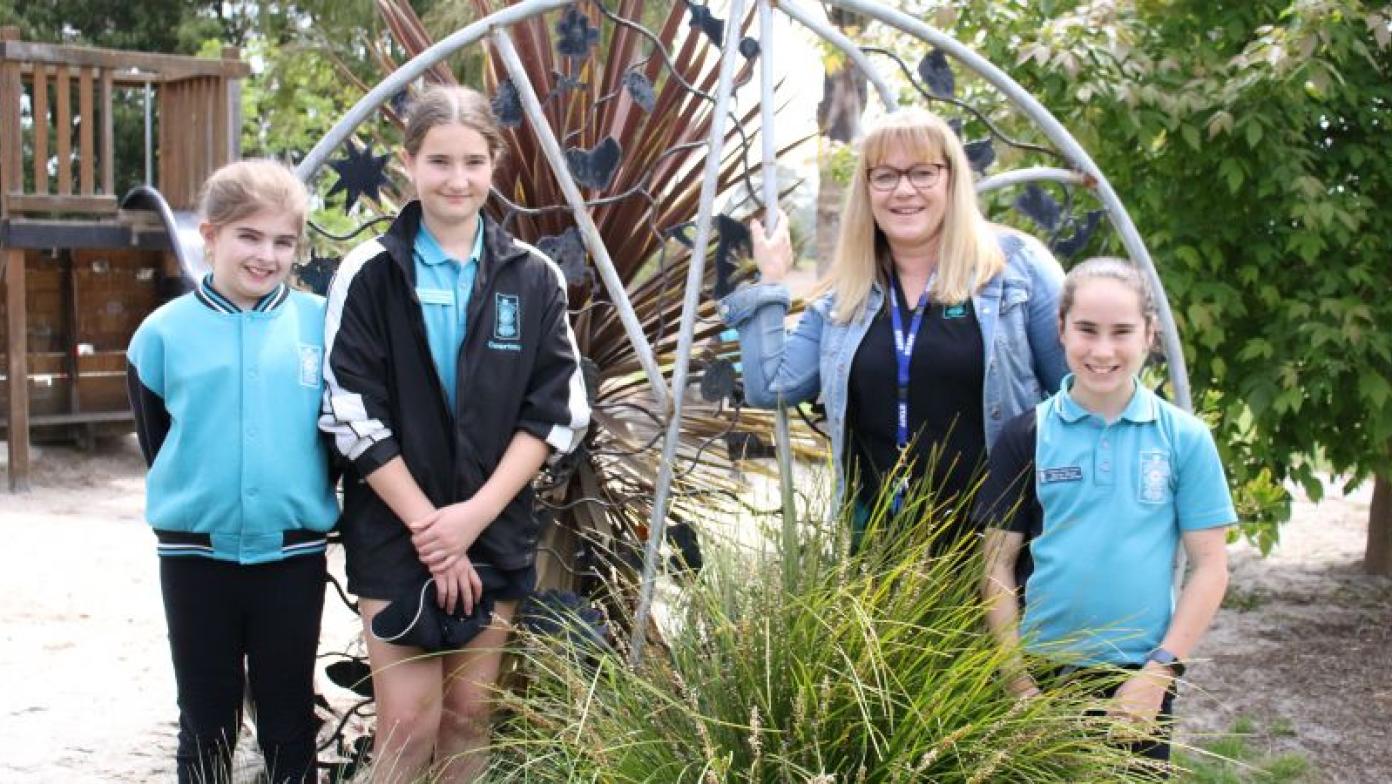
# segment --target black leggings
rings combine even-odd
[[[326,568],[324,554],[310,554],[266,564],[241,565],[193,556],[160,558],[161,584],[177,685],[180,725],[176,758],[179,784],[230,781],[231,758],[240,726],[245,684],[249,676],[259,742],[272,783],[314,781],[316,719],[313,704],[313,675],[323,604]]]

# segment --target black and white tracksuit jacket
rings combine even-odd
[[[329,289],[325,327],[324,396],[320,427],[332,435],[338,452],[347,459],[342,530],[348,551],[350,588],[371,598],[393,598],[428,574],[411,547],[408,529],[361,478],[400,455],[420,488],[437,507],[471,498],[492,474],[516,431],[523,430],[547,442],[558,455],[575,449],[591,417],[574,337],[568,320],[566,282],[560,268],[536,250],[514,239],[494,221],[484,220],[483,251],[467,311],[467,332],[459,356],[455,410],[451,411],[430,352],[414,278],[413,246],[422,215],[419,202],[410,202],[383,236],[358,246],[344,258]],[[471,560],[509,571],[532,565],[541,528],[529,485],[487,526],[469,552]]]

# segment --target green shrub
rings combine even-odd
[[[981,569],[974,539],[959,545],[932,547],[938,532],[950,529],[954,513],[923,498],[911,499],[904,518],[922,521],[910,530],[888,530],[882,511],[872,517],[863,552],[847,556],[846,522],[804,527],[798,572],[785,583],[778,558],[730,543],[712,548],[702,574],[669,595],[664,641],[647,645],[641,666],[630,668],[625,650],[598,649],[578,634],[568,641],[522,634],[521,647],[531,677],[520,689],[501,696],[504,718],[496,734],[490,782],[909,782],[1061,782],[1142,780],[1130,757],[1105,743],[1111,720],[1083,716],[1090,699],[1066,686],[1024,703],[1006,694],[995,675],[1005,656],[985,630],[977,586]]]

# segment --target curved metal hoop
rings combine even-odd
[[[296,172],[302,181],[310,181],[328,158],[365,120],[429,69],[457,51],[488,37],[499,51],[578,226],[667,422],[630,652],[631,662],[640,661],[668,513],[677,445],[707,249],[711,236],[719,167],[739,50],[740,25],[733,21],[744,18],[745,0],[730,0],[698,211],[670,387],[665,381],[653,351],[562,156],[561,151],[509,37],[508,28],[536,16],[574,4],[574,0],[523,0],[452,33],[400,67],[360,99],[298,165]],[[1162,341],[1176,404],[1192,411],[1188,376],[1176,326],[1154,264],[1135,225],[1108,180],[1070,133],[1010,76],[955,39],[899,11],[869,0],[823,0],[824,4],[877,20],[943,51],[998,90],[1056,146],[1072,169],[1033,167],[986,177],[977,183],[978,193],[1038,182],[1051,182],[1088,187],[1105,209],[1131,260],[1141,268],[1157,295]],[[864,73],[889,112],[899,108],[895,92],[859,47],[838,30],[793,0],[758,0],[762,32],[760,59],[771,60],[774,46],[769,19],[775,9],[837,47]],[[771,136],[765,135],[765,203],[773,203],[776,193]],[[785,413],[780,412],[778,451],[786,478],[789,452]],[[772,106],[772,69],[762,67],[761,94],[764,105]],[[793,528],[791,495],[785,486],[785,539]]]

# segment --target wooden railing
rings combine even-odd
[[[157,185],[175,209],[192,209],[199,184],[216,168],[236,156],[238,81],[249,73],[249,67],[239,60],[236,48],[224,49],[221,60],[19,41],[17,28],[0,28],[0,217],[42,213],[112,213],[117,209],[114,110],[116,90],[150,86],[158,111],[158,142],[154,163],[159,172]]]

